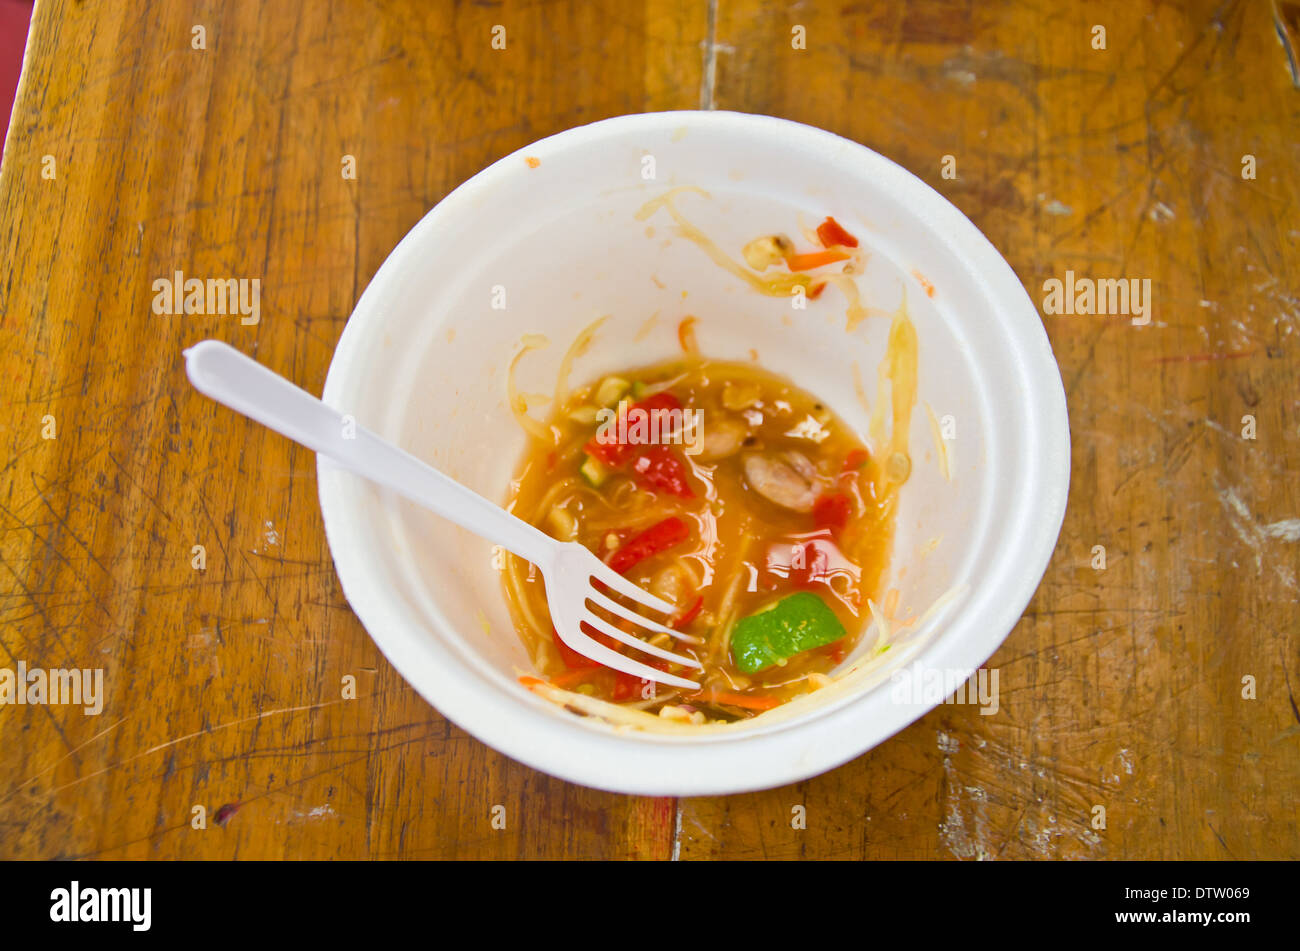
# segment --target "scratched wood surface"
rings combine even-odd
[[[1266,3],[764,4],[751,0],[616,2],[247,4],[39,0],[0,177],[0,666],[104,667],[107,699],[99,717],[60,706],[0,706],[0,857],[1196,858],[1300,857],[1299,782],[1300,425],[1297,158],[1299,7]],[[1059,546],[1036,598],[999,653],[1000,712],[946,704],[861,759],[794,787],[718,799],[644,800],[576,788],[511,762],[447,723],[388,667],[342,599],[320,525],[312,455],[208,405],[183,380],[180,349],[201,336],[220,336],[318,392],[347,313],[389,249],[441,196],[489,162],[537,137],[617,113],[699,106],[771,113],[826,127],[885,153],[949,196],[1006,255],[1036,300],[1050,277],[1150,278],[1152,322],[1081,316],[1044,318],[1065,378],[1075,447],[1071,499]],[[153,314],[151,282],[174,272],[261,278],[261,321]],[[339,699],[344,674],[358,678],[357,700]],[[341,156],[356,156],[356,181],[340,176]],[[206,570],[192,568],[193,545],[207,546]],[[506,26],[506,50],[490,48],[495,24]],[[492,806],[506,806],[506,829],[491,828]],[[791,828],[793,806],[805,807],[807,829]],[[205,27],[206,50],[192,49],[193,27]],[[194,806],[206,808],[207,829],[193,829]]]

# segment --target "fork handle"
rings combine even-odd
[[[269,369],[218,340],[205,340],[184,351],[188,377],[196,390],[331,460],[345,469],[388,488],[476,534],[539,566],[549,563],[558,542],[400,448],[359,425]]]

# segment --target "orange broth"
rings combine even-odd
[[[571,391],[544,423],[553,440],[534,439],[511,484],[510,511],[556,538],[581,543],[636,584],[673,603],[679,611],[666,623],[703,640],[696,646],[658,633],[647,640],[701,661],[703,670],[664,663],[610,641],[620,651],[702,684],[696,693],[645,681],[598,666],[560,643],[552,628],[541,575],[512,555],[505,574],[507,596],[516,628],[546,679],[557,687],[653,712],[669,704],[719,721],[751,717],[819,686],[860,638],[888,558],[895,497],[861,439],[815,396],[759,367],[690,357],[605,377]],[[799,591],[818,597],[843,627],[843,636],[746,674],[736,663],[731,637],[740,621]],[[648,633],[598,611],[630,633]],[[657,418],[662,427],[635,426]]]

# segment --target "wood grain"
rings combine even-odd
[[[102,716],[51,706],[0,707],[0,857],[450,857],[1235,858],[1300,856],[1300,718],[1299,549],[1300,389],[1297,385],[1297,84],[1282,37],[1297,42],[1295,5],[1258,3],[1009,4],[708,2],[268,4],[40,0],[0,176],[0,666],[104,667],[110,688]],[[349,309],[390,248],[443,194],[493,160],[534,139],[609,114],[703,106],[782,115],[836,131],[889,155],[951,198],[1006,255],[1036,300],[1049,277],[1151,278],[1155,311],[1148,327],[1102,317],[1044,317],[1066,381],[1074,443],[1073,493],[1055,558],[1030,609],[994,659],[1003,692],[998,715],[946,704],[861,759],[798,786],[727,799],[649,800],[598,793],[556,781],[502,757],[441,719],[388,666],[344,603],[320,526],[313,457],[207,403],[184,382],[180,349],[207,335],[228,339],[318,392]],[[175,272],[261,279],[261,320],[153,314],[151,281]],[[339,699],[343,675],[358,677],[358,700]],[[193,545],[207,546],[206,571],[191,568]],[[1242,155],[1256,156],[1257,179],[1242,179]],[[507,49],[490,48],[495,24],[507,27]],[[1106,570],[1089,567],[1094,545],[1106,546]],[[1093,25],[1106,26],[1107,49],[1091,48]],[[356,181],[340,176],[343,155],[356,157]],[[206,807],[208,829],[191,828],[193,806]],[[791,828],[793,806],[807,809],[807,829]],[[193,26],[205,26],[207,49],[191,48]],[[1245,675],[1256,678],[1257,699],[1241,698]],[[808,48],[792,49],[792,27],[802,25]],[[1256,439],[1241,438],[1244,415],[1255,417]],[[491,827],[494,805],[505,806],[506,829]],[[1106,807],[1107,828],[1091,827],[1095,805]]]

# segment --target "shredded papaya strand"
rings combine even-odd
[[[837,287],[845,297],[847,302],[846,319],[846,332],[852,332],[868,317],[868,310],[862,305],[859,289],[856,282],[851,276],[842,274],[829,274],[821,277],[820,279]]]
[[[866,392],[865,385],[863,381],[859,364],[855,360],[852,366],[852,371],[855,393],[862,407],[870,414],[871,412],[871,406]]]
[[[507,376],[507,392],[510,409],[521,426],[532,436],[544,442],[556,442],[554,431],[530,416],[528,412],[528,401],[526,396],[518,391],[515,382],[515,372],[522,357],[529,352],[546,346],[549,342],[545,336],[538,334],[526,334],[520,341],[521,347],[509,364]]]
[[[688,315],[682,319],[678,326],[678,338],[683,351],[692,355],[699,355],[699,348],[695,335],[694,328],[697,318]]]
[[[699,729],[700,724],[675,723],[627,704],[619,704],[560,688],[538,679],[521,677],[519,682],[536,694],[561,706],[583,715],[597,717],[616,727],[626,727],[656,732],[693,733]]]
[[[569,396],[568,379],[573,362],[588,350],[597,330],[612,315],[604,315],[591,323],[581,331],[564,355],[559,370],[554,399],[554,405],[557,412],[564,410]]]
[[[910,460],[908,456],[910,420],[917,396],[918,353],[916,332],[908,313],[905,290],[904,297],[892,321],[885,355],[879,367],[877,400],[869,422],[869,433],[874,445],[885,447],[877,454],[879,465],[872,468],[877,475],[878,496],[884,499],[897,490],[906,479],[910,469]],[[884,408],[887,396],[890,409],[890,431],[886,442]],[[891,465],[896,461],[906,469],[899,478],[896,471],[891,478]]]
[[[645,385],[641,393],[641,399],[647,399],[660,393],[671,389],[682,381],[689,374],[684,372],[667,380],[656,383]],[[695,322],[695,317],[687,318],[688,319]],[[680,326],[679,329],[679,338],[681,331]],[[693,340],[693,330],[691,335]]]
[[[820,237],[815,227],[809,225],[805,217],[804,211],[797,211],[797,217],[799,230],[806,241],[810,244],[820,243]]]
[[[916,331],[903,307],[891,326],[886,357],[889,363],[889,374],[891,386],[891,407],[893,416],[890,446],[891,453],[907,454],[909,446],[910,417],[917,398],[917,342]]]
[[[940,471],[946,481],[951,482],[951,472],[946,441],[943,436],[940,423],[932,407],[926,402],[926,409],[931,428],[931,432],[934,440]]]
[[[681,186],[669,190],[663,194],[645,203],[635,216],[638,221],[646,220],[661,208],[666,209],[677,225],[681,235],[701,247],[717,264],[748,283],[757,291],[767,296],[788,297],[796,286],[807,289],[813,280],[805,274],[778,274],[767,278],[761,277],[732,258],[677,210],[672,200],[677,193],[688,191],[697,193],[706,198],[710,198],[708,193],[694,186]]]
[[[647,318],[638,329],[634,337],[634,342],[640,342],[646,338],[653,329],[659,318],[660,312],[656,311]]]
[[[730,646],[730,635],[735,619],[734,607],[745,572],[736,572],[726,588],[718,609],[719,624],[708,634],[709,639],[707,647],[709,657],[715,661],[726,657]],[[741,542],[737,561],[744,565],[752,540],[749,523],[746,523]]]
[[[877,638],[872,649],[879,651],[889,644],[891,637],[891,630],[889,622],[873,599],[868,598],[867,603],[869,614],[877,629]]]
[[[536,665],[541,668],[539,661],[545,655],[544,639],[548,640],[549,624],[544,625],[527,600],[524,589],[523,565],[528,563],[509,552],[504,552],[505,564],[503,575],[507,589],[512,594],[515,604],[519,606],[525,622],[521,633]]]

